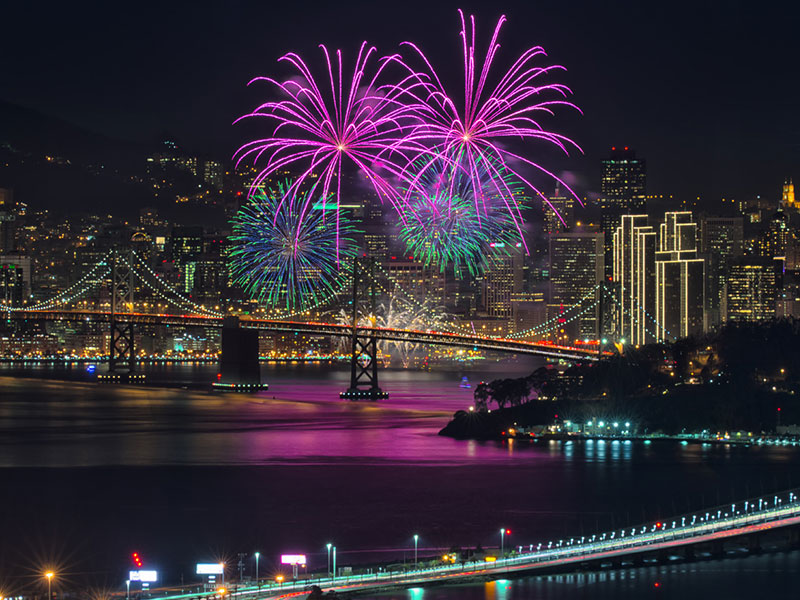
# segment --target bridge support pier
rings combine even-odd
[[[125,320],[124,313],[133,311],[134,295],[134,271],[132,267],[132,253],[128,252],[126,256],[115,250],[110,253],[111,267],[111,309],[109,317],[110,327],[110,340],[108,373],[98,375],[99,381],[115,383],[139,383],[144,381],[144,374],[136,374],[135,332],[133,323]]]
[[[375,326],[376,286],[374,274],[375,266],[375,258],[356,257],[353,262],[352,330],[351,339],[351,370],[350,387],[345,391],[340,393],[340,398],[350,400],[375,400],[388,398],[388,393],[382,391],[378,382],[377,341],[374,330]]]
[[[212,387],[221,391],[250,392],[268,388],[267,384],[262,384],[260,371],[258,337],[258,331],[254,329],[241,329],[238,317],[231,316],[224,319],[222,329],[220,367],[219,380],[213,383]]]

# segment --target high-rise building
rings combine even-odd
[[[706,309],[708,326],[712,326],[722,322],[726,303],[725,287],[731,262],[736,258],[743,255],[744,222],[742,217],[705,217],[700,220],[700,251],[706,262]]]
[[[221,190],[223,187],[223,177],[224,169],[222,163],[212,160],[205,160],[203,167],[203,179],[206,184],[217,190]]]
[[[13,190],[5,188],[0,188],[0,253],[12,252],[16,247],[16,206],[13,199]]]
[[[625,214],[644,214],[646,206],[646,160],[636,158],[635,152],[627,147],[621,148],[613,147],[609,158],[602,161],[601,197],[599,201],[601,209],[601,229],[605,234],[605,246],[606,276],[612,276],[613,266],[613,237],[621,223],[621,216]]]
[[[204,235],[203,228],[198,226],[192,226],[188,227],[174,227],[172,231],[171,238],[172,259],[175,263],[180,265],[190,262],[196,261],[203,252],[204,248]]]
[[[782,206],[788,209],[793,209],[797,210],[799,207],[796,202],[795,199],[794,185],[793,184],[792,178],[789,178],[784,181],[782,193]]]
[[[776,316],[776,302],[778,297],[779,279],[779,269],[782,261],[776,261],[766,258],[742,257],[734,260],[731,264],[726,286],[727,308],[726,320],[735,321],[757,321],[768,320]]]
[[[705,327],[705,261],[697,256],[697,225],[692,221],[692,212],[682,211],[665,213],[664,221],[660,226],[660,238],[659,249],[655,255],[656,278],[655,285],[656,292],[654,329],[658,341],[669,341],[702,332]]]
[[[31,294],[32,282],[31,270],[32,262],[29,256],[8,253],[0,255],[0,305],[13,306],[18,306],[30,298]]]
[[[554,194],[548,198],[549,204],[543,201],[544,221],[543,227],[545,233],[551,234],[564,232],[574,227],[574,198],[563,192],[557,184]]]
[[[524,253],[519,243],[517,247],[510,248],[506,245],[497,243],[487,257],[487,265],[483,275],[483,291],[484,307],[488,316],[501,318],[509,321],[509,326],[512,318],[511,296],[523,291],[523,275]]]
[[[616,286],[617,304],[617,314],[615,330],[618,336],[637,345],[648,343],[655,339],[652,321],[655,310],[655,258],[657,234],[653,228],[647,225],[647,215],[622,215],[620,224],[613,238],[613,259],[612,278]]]
[[[565,315],[563,329],[569,341],[579,338],[597,339],[600,333],[599,329],[600,305],[597,301],[601,293],[598,289],[604,278],[604,237],[602,233],[588,232],[555,233],[549,236],[550,276],[550,288],[548,308],[548,320],[561,314]]]

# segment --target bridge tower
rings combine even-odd
[[[135,375],[136,365],[134,330],[133,323],[124,319],[124,313],[133,312],[134,294],[134,284],[133,255],[132,251],[122,251],[115,249],[110,252],[111,270],[111,306],[109,318],[110,326],[110,347],[108,376],[103,379],[115,381],[126,381],[134,379],[140,379],[144,376]]]
[[[355,400],[375,400],[388,398],[388,393],[382,391],[378,382],[377,342],[374,330],[375,324],[376,294],[375,269],[375,259],[371,257],[356,257],[353,262],[352,275],[353,279],[351,353],[351,372],[350,387],[344,392],[339,393],[342,399]]]

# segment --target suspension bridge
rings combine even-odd
[[[204,306],[166,284],[152,268],[132,250],[112,250],[73,285],[48,300],[21,307],[3,306],[8,321],[75,321],[107,324],[110,332],[109,373],[130,378],[136,371],[135,329],[140,327],[163,325],[225,329],[226,323],[230,326],[230,315]],[[574,319],[594,308],[598,300],[587,293],[588,302],[569,308],[567,313],[531,329],[504,337],[484,335],[466,331],[461,326],[445,325],[438,329],[404,329],[375,326],[377,289],[383,290],[376,260],[360,257],[354,263],[348,279],[339,291],[325,299],[331,302],[349,292],[350,323],[320,322],[300,320],[297,313],[276,320],[239,314],[235,327],[265,331],[310,334],[347,338],[350,343],[351,385],[341,396],[352,399],[377,399],[385,396],[378,383],[378,341],[444,346],[530,355],[573,361],[596,361],[602,356],[597,347],[578,347],[523,339],[532,336],[539,336],[563,326],[567,319]],[[180,312],[144,312],[135,299],[136,288],[145,289]],[[77,308],[75,303],[100,286],[109,286],[110,299],[108,310]]]

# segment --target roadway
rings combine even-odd
[[[600,357],[596,348],[581,348],[487,336],[442,332],[430,330],[410,330],[387,328],[360,328],[359,335],[373,336],[381,340],[467,348],[540,356],[578,361],[597,361]],[[277,332],[285,332],[348,337],[352,335],[352,327],[342,324],[318,322],[306,322],[264,319],[238,315],[241,327]],[[117,322],[145,325],[170,325],[219,328],[223,327],[223,318],[197,314],[157,314],[132,312],[116,314]],[[40,310],[36,311],[16,310],[3,315],[9,319],[22,320],[110,322],[109,312],[78,310]]]
[[[535,574],[540,571],[571,570],[583,564],[613,562],[636,555],[680,550],[693,545],[722,542],[727,539],[767,532],[800,525],[800,505],[796,492],[775,496],[771,501],[760,499],[708,512],[679,517],[669,522],[661,522],[594,535],[589,539],[550,542],[547,546],[540,544],[509,558],[499,559],[495,562],[473,561],[408,571],[381,572],[328,578],[307,578],[282,583],[272,582],[259,586],[241,587],[228,595],[238,598],[265,600],[302,596],[312,584],[326,591],[356,592],[377,591],[426,585],[463,583],[472,580],[497,578],[511,574]],[[207,598],[214,593],[194,593],[164,596],[165,600],[187,600],[193,598]]]

